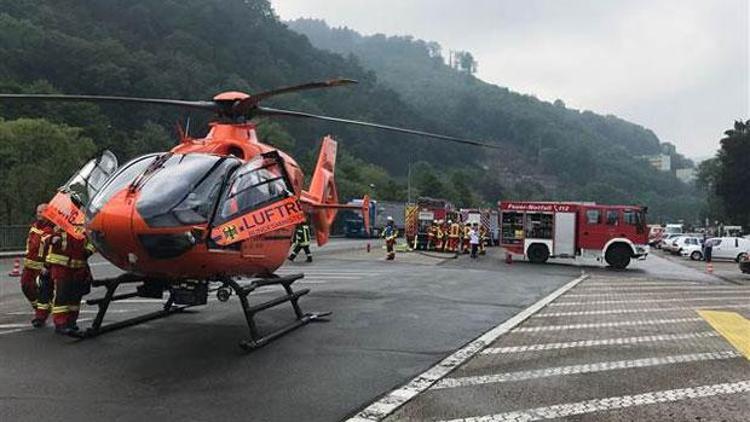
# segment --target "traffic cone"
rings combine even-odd
[[[713,266],[712,262],[708,262],[707,265],[706,269],[709,274],[712,273],[713,273]]]
[[[508,253],[506,253],[506,258],[505,260],[506,264],[512,264],[513,260],[512,259],[512,254]]]
[[[14,261],[14,265],[12,270],[8,273],[8,276],[15,277],[19,277],[21,276],[20,265],[20,260],[21,259],[17,258]]]

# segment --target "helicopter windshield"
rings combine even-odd
[[[207,223],[213,213],[214,207],[227,173],[232,169],[240,165],[240,160],[232,157],[223,157],[205,154],[193,154],[183,155],[177,154],[169,157],[154,174],[147,178],[141,188],[136,208],[150,227],[173,227]]]
[[[102,188],[109,178],[117,169],[117,160],[112,152],[107,150],[99,157],[91,160],[72,176],[64,186],[63,191],[70,193],[75,200],[84,207],[88,206],[92,199]]]
[[[148,166],[160,155],[156,154],[150,154],[135,158],[127,163],[112,177],[105,184],[93,198],[87,210],[88,214],[90,218],[100,210],[112,197],[123,189],[137,177],[145,171]]]

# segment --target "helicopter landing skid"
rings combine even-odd
[[[91,327],[76,336],[80,338],[91,338],[109,332],[144,323],[153,320],[166,317],[175,313],[181,312],[200,303],[192,304],[181,304],[175,305],[175,295],[171,291],[168,299],[162,306],[161,310],[109,324],[103,325],[104,317],[111,303],[136,297],[155,298],[162,298],[165,288],[161,285],[156,288],[145,289],[145,284],[138,287],[136,291],[117,295],[114,293],[121,284],[144,282],[143,278],[130,274],[125,274],[115,278],[92,281],[92,287],[106,287],[106,292],[103,298],[86,300],[86,305],[97,305],[99,309]]]
[[[255,350],[288,333],[311,322],[327,321],[326,317],[332,312],[318,313],[303,313],[298,303],[299,298],[309,293],[307,288],[295,291],[291,288],[294,282],[304,277],[304,274],[294,274],[281,277],[273,275],[267,278],[261,278],[253,281],[249,284],[241,284],[232,279],[224,281],[238,296],[249,328],[250,338],[240,342],[240,347],[247,351]],[[254,319],[255,315],[260,312],[287,303],[291,304],[296,317],[295,321],[288,324],[270,333],[264,335],[260,334]],[[251,306],[247,296],[258,288],[272,285],[281,285],[284,289],[286,294],[255,305]]]

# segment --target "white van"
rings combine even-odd
[[[747,239],[739,237],[723,237],[719,238],[713,238],[706,241],[706,246],[712,246],[712,259],[729,259],[739,262],[740,257],[750,251],[750,239]]]

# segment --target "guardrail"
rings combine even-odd
[[[26,238],[30,227],[26,225],[11,225],[9,226],[0,226],[0,252],[5,251],[23,251],[25,247]]]

